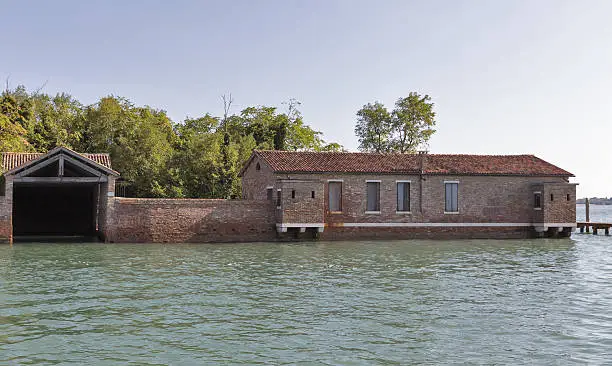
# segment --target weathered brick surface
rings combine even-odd
[[[543,186],[543,221],[546,223],[572,223],[576,222],[576,185],[562,184],[544,183]]]
[[[575,186],[565,183],[562,178],[473,176],[424,176],[423,179],[415,175],[365,175],[321,174],[286,175],[278,174],[275,179],[282,179],[285,183],[290,178],[297,179],[320,180],[319,189],[324,192],[325,223],[385,223],[389,222],[422,223],[438,222],[445,223],[533,223],[538,214],[533,206],[533,185],[545,181],[555,182],[562,189],[573,191],[575,196]],[[340,178],[343,182],[342,203],[343,209],[341,213],[331,213],[327,211],[328,201],[327,180]],[[381,180],[380,200],[381,212],[377,214],[366,213],[366,180]],[[459,181],[458,198],[459,214],[444,214],[444,181]],[[411,213],[397,212],[396,180],[411,180],[410,197]],[[304,189],[296,194],[304,195],[308,190]],[[285,215],[283,222],[294,218]],[[559,206],[561,210],[569,208]],[[283,197],[290,193],[284,192]],[[565,216],[572,216],[566,212]]]
[[[12,208],[13,184],[11,178],[6,178],[5,185],[5,191],[3,196],[0,196],[0,243],[6,243],[12,241]]]
[[[111,224],[107,230],[107,241],[114,242],[154,242],[165,243],[210,242],[268,241],[276,239],[276,233],[274,215],[274,208],[269,202],[234,200],[167,199],[143,199],[115,198],[111,202],[112,209]]]
[[[432,239],[511,239],[530,238],[536,236],[535,230],[529,227],[434,227],[428,228],[420,227],[416,228],[410,227],[362,227],[358,228],[350,227],[328,227],[320,236],[320,240],[376,240],[380,239],[391,240]]]
[[[274,174],[270,167],[263,161],[256,157],[249,165],[244,172],[242,178],[242,198],[246,200],[267,200],[267,187],[273,187],[273,196],[276,200],[276,189],[278,188]],[[258,163],[260,164],[260,170],[255,169]]]
[[[312,180],[281,180],[276,183],[280,187],[282,196],[281,203],[281,208],[276,210],[280,213],[277,216],[279,223],[324,223],[324,184],[318,179]],[[314,191],[314,199],[312,196]]]

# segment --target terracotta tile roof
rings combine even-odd
[[[5,172],[14,169],[27,163],[45,154],[41,153],[25,153],[5,152],[1,152],[2,157],[0,170]],[[97,163],[112,170],[110,158],[109,154],[103,153],[78,153],[81,155]]]
[[[419,174],[422,168],[424,174],[441,175],[502,175],[525,176],[558,176],[569,177],[574,175],[533,155],[461,155],[439,154],[397,154],[316,152],[264,151],[255,151],[254,155],[260,156],[275,172],[290,173],[322,173],[327,172],[350,173],[380,173],[387,174],[400,173]]]

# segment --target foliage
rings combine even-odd
[[[363,151],[376,152],[388,152],[413,153],[421,145],[425,145],[434,133],[435,119],[434,105],[428,95],[422,96],[412,91],[408,97],[398,99],[393,110],[389,112],[381,103],[367,104],[357,112],[357,121],[355,132],[359,140],[359,149]]]
[[[359,140],[359,149],[363,151],[380,153],[389,151],[390,145],[389,141],[392,131],[391,116],[383,104],[376,102],[373,104],[369,103],[363,106],[357,113],[358,117],[355,132]]]
[[[41,93],[29,93],[21,86],[13,90],[4,91],[0,99],[0,151],[32,151],[45,152],[58,146],[64,146],[80,152],[109,153],[115,170],[121,173],[122,184],[130,196],[147,197],[236,198],[242,194],[238,173],[254,149],[270,149],[324,151],[340,151],[344,148],[336,143],[326,143],[318,132],[307,125],[298,109],[299,102],[290,99],[287,113],[279,113],[276,107],[266,106],[247,107],[235,114],[229,114],[230,101],[222,118],[207,113],[200,117],[186,119],[181,123],[173,123],[164,112],[147,106],[136,106],[127,99],[113,95],[104,97],[94,104],[85,106],[68,94],[62,93],[52,96]]]

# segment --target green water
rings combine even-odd
[[[603,364],[612,362],[612,237],[582,235],[560,240],[344,242],[305,244],[138,245],[72,244],[24,244],[0,247],[0,364],[127,364],[152,365],[243,364],[365,365],[374,364]]]

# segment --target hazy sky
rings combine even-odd
[[[579,196],[612,196],[612,1],[330,1],[60,1],[0,1],[0,78],[35,89],[46,82],[45,92],[67,91],[87,105],[108,94],[124,95],[136,103],[165,109],[174,121],[207,113],[222,114],[221,95],[231,91],[235,100],[235,112],[249,105],[277,105],[290,98],[300,99],[306,123],[323,132],[325,137],[355,151],[357,142],[353,131],[356,111],[367,102],[380,101],[391,108],[396,99],[414,91],[431,95],[438,115],[437,132],[430,141],[431,153],[534,154],[576,174]]]

